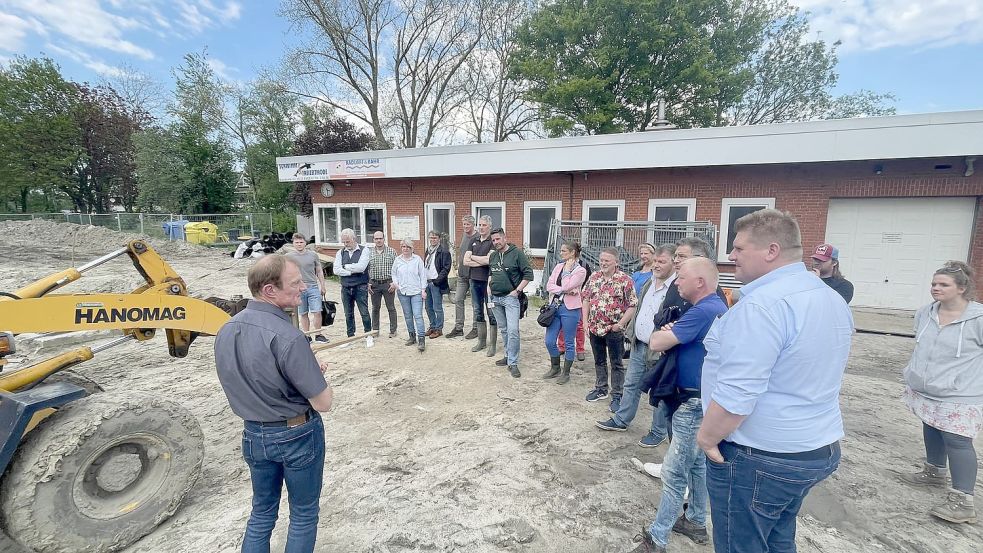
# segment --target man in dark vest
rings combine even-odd
[[[371,332],[371,320],[368,305],[368,286],[369,274],[368,269],[372,251],[356,243],[354,230],[347,228],[341,231],[341,238],[344,248],[338,252],[334,265],[333,272],[341,278],[341,298],[345,313],[347,337],[355,336],[354,304],[357,304],[363,325],[363,332]]]

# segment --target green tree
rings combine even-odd
[[[591,134],[643,130],[654,121],[658,100],[666,100],[668,121],[682,127],[765,123],[822,118],[845,113],[861,114],[892,112],[885,103],[894,99],[889,95],[862,92],[837,99],[831,95],[837,79],[835,49],[818,40],[810,40],[808,22],[803,14],[783,0],[558,0],[528,17],[517,36],[519,49],[511,68],[513,75],[528,82],[527,99],[538,104],[549,134]]]
[[[141,211],[155,212],[160,211],[178,213],[184,211],[187,206],[186,193],[192,189],[191,176],[186,168],[177,136],[171,129],[156,126],[142,130],[134,135],[136,175],[139,185],[137,204]]]
[[[189,179],[187,186],[181,196],[186,210],[207,213],[223,213],[233,210],[237,179],[233,168],[234,158],[222,132],[224,90],[218,81],[204,54],[187,54],[184,59],[184,64],[174,69],[175,85],[175,96],[170,112],[174,119],[173,128],[181,158]]]
[[[512,68],[516,75],[528,82],[528,98],[540,105],[546,128],[551,134],[591,134],[643,130],[656,119],[658,100],[663,99],[671,107],[669,120],[680,126],[707,125],[713,120],[705,106],[717,91],[716,84],[722,75],[730,75],[754,50],[762,17],[751,10],[753,17],[738,17],[742,4],[735,0],[559,0],[544,7],[530,17],[516,35],[520,46]]]
[[[23,212],[28,212],[30,195],[34,194],[44,197],[46,203],[51,203],[60,189],[71,185],[73,165],[84,155],[81,132],[76,119],[78,100],[78,87],[63,78],[57,65],[48,58],[35,59],[18,56],[0,69],[0,197],[16,206]]]

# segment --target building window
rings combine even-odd
[[[625,200],[583,200],[582,220],[589,222],[616,222],[624,220],[625,206]],[[624,231],[615,225],[585,228],[582,234],[582,246],[593,249],[598,249],[606,247],[613,247],[623,245],[624,239]]]
[[[696,203],[695,197],[688,199],[649,199],[648,218],[649,221],[695,221]]]
[[[493,229],[501,227],[507,231],[505,216],[505,202],[472,202],[472,214],[476,220],[476,226],[478,223],[478,219],[482,216],[486,215],[490,217],[492,222],[491,227]]]
[[[523,244],[529,249],[531,254],[539,256],[545,256],[550,238],[550,231],[552,219],[560,219],[562,211],[562,201],[529,201],[524,203]]]
[[[355,233],[357,242],[364,244],[372,242],[372,234],[378,231],[386,232],[385,228],[386,216],[384,204],[314,204],[315,219],[317,223],[316,228],[316,243],[321,244],[337,245],[341,243],[340,234],[342,229],[351,228]]]
[[[426,232],[428,233],[433,230],[444,235],[452,246],[455,244],[455,205],[452,203],[424,203],[426,218]]]
[[[729,262],[728,257],[733,245],[736,234],[734,228],[736,221],[745,215],[764,209],[773,209],[775,205],[775,198],[723,198],[720,222],[720,234],[721,240],[717,241],[718,262]]]

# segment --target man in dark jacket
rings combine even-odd
[[[429,234],[429,243],[424,261],[427,272],[428,283],[425,304],[426,311],[428,315],[430,326],[426,336],[430,338],[436,338],[442,335],[444,323],[443,300],[443,295],[449,291],[448,276],[452,261],[451,254],[445,245],[441,243],[440,233],[432,230]]]
[[[838,258],[838,249],[829,244],[822,244],[817,246],[811,257],[812,261],[812,270],[818,276],[831,288],[841,295],[848,305],[850,303],[854,294],[854,285],[842,275]]]

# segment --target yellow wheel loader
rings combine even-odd
[[[0,293],[0,476],[0,525],[8,538],[0,534],[0,552],[17,547],[42,553],[101,553],[121,550],[148,533],[175,512],[200,475],[204,452],[203,435],[195,418],[184,407],[152,395],[102,392],[99,385],[65,369],[91,359],[94,355],[131,340],[148,341],[162,328],[166,333],[170,356],[184,357],[197,335],[215,335],[230,315],[212,303],[188,297],[185,282],[145,241],[135,239],[120,249],[81,266],[51,275],[12,293]],[[82,347],[14,371],[4,357],[15,353],[14,336],[25,332],[121,330],[122,336],[93,347]],[[126,254],[147,283],[128,294],[48,294],[78,279],[88,270]]]

